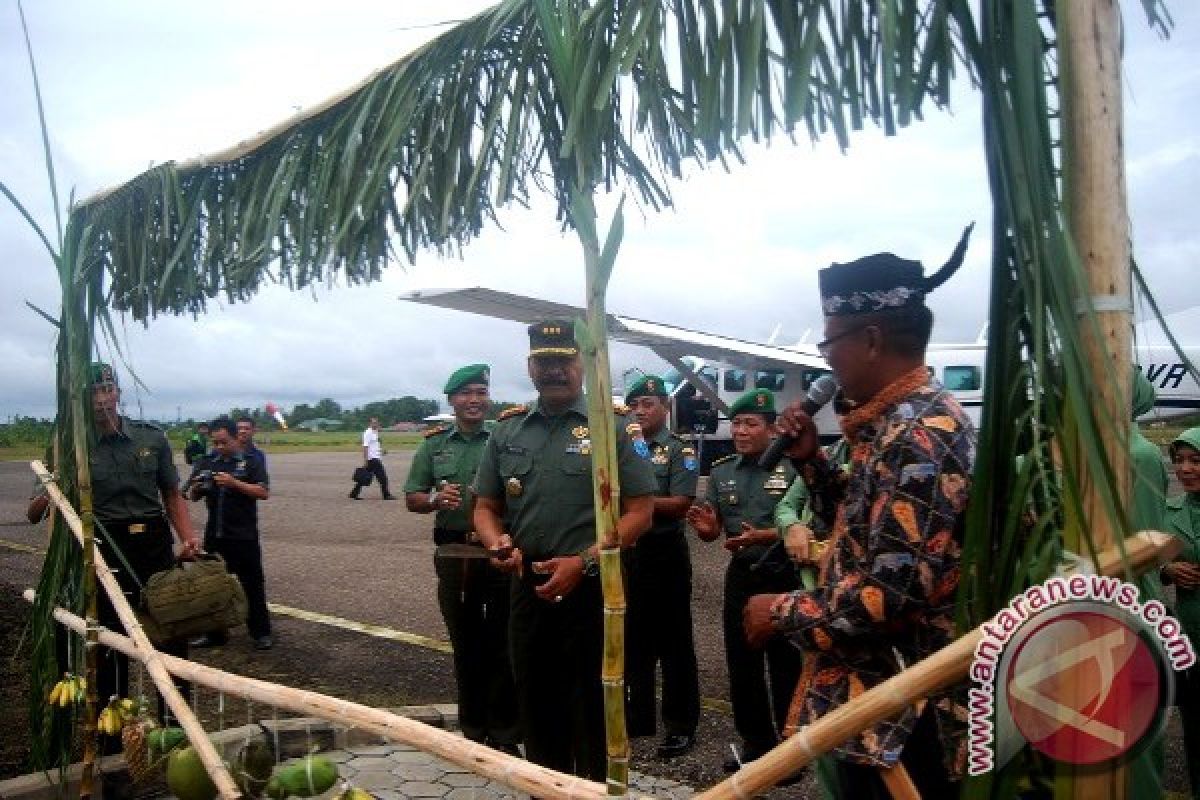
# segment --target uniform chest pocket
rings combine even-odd
[[[432,469],[434,477],[439,480],[450,480],[455,477],[457,464],[453,453],[447,452],[434,454],[432,464]]]
[[[529,452],[523,453],[501,452],[497,456],[497,468],[502,478],[517,476],[526,476],[532,469],[532,456]],[[437,470],[437,464],[435,460],[435,474]]]
[[[105,484],[114,479],[117,473],[115,466],[110,460],[106,459],[101,460],[93,459],[90,463],[90,476],[93,483],[98,484]]]

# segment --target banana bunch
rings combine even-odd
[[[47,699],[48,705],[52,707],[65,707],[73,703],[84,703],[86,692],[86,680],[81,676],[75,676],[69,672],[65,672],[61,680],[52,687]]]
[[[106,735],[115,736],[120,734],[124,723],[124,716],[119,698],[115,695],[110,698],[110,702],[99,714],[97,720],[97,728],[99,732]]]

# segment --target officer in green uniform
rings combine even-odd
[[[516,755],[520,739],[507,633],[510,576],[490,565],[473,529],[473,498],[470,489],[489,434],[485,420],[490,407],[488,364],[472,364],[454,371],[443,388],[455,416],[455,422],[430,429],[417,450],[404,488],[408,511],[434,515],[435,569],[438,579],[438,603],[452,643],[460,728],[467,738]],[[473,547],[480,557],[472,558],[462,547]]]
[[[92,363],[90,376],[95,435],[90,462],[98,547],[133,608],[139,608],[141,589],[152,574],[174,566],[172,527],[182,544],[181,558],[190,558],[198,548],[169,444],[162,430],[150,423],[132,420],[117,414],[120,392],[113,369],[106,363]],[[97,680],[98,697],[128,696],[129,659],[117,651],[100,647]],[[116,632],[125,632],[106,594],[98,594],[98,622]],[[159,646],[162,652],[187,658],[186,638]]]
[[[1183,548],[1173,561],[1162,568],[1162,579],[1176,588],[1175,614],[1194,647],[1200,644],[1200,426],[1186,430],[1172,441],[1169,450],[1172,463],[1184,495],[1168,499],[1166,506],[1166,530],[1182,540]],[[1200,664],[1195,664],[1178,675],[1177,703],[1182,721],[1185,752],[1189,753],[1188,768],[1193,796],[1200,796],[1200,745]]]
[[[787,459],[769,471],[758,466],[758,458],[770,445],[775,414],[774,396],[768,390],[756,389],[741,396],[730,408],[735,453],[714,462],[707,485],[706,502],[691,507],[686,518],[703,541],[711,541],[725,533],[725,548],[733,554],[724,577],[723,630],[735,727],[743,741],[742,762],[757,759],[777,744],[800,672],[801,653],[784,640],[774,640],[763,650],[749,648],[742,627],[742,614],[746,601],[757,593],[790,591],[800,587],[796,572],[779,540],[774,520],[775,508],[797,475]],[[736,758],[724,765],[729,772],[740,768]]]
[[[656,729],[655,674],[659,662],[662,670],[662,715],[665,734],[656,752],[659,758],[672,758],[686,753],[693,745],[700,712],[698,673],[691,612],[692,569],[683,519],[695,496],[699,466],[694,449],[670,431],[666,423],[669,411],[665,383],[658,375],[645,375],[632,385],[625,399],[647,442],[657,484],[652,528],[622,553],[626,576],[626,593],[629,606],[626,617],[626,657],[627,725],[630,736],[652,736]]]
[[[539,396],[533,405],[511,408],[502,415],[486,446],[476,478],[475,528],[485,546],[497,552],[496,566],[516,574],[511,593],[510,639],[519,711],[528,758],[535,763],[594,780],[604,780],[606,771],[605,731],[600,673],[603,637],[603,609],[597,557],[591,462],[592,446],[583,391],[583,369],[570,321],[548,321],[530,326],[529,374]],[[649,451],[636,423],[619,422],[615,443],[621,492],[617,533],[622,546],[630,546],[651,524],[656,483],[649,461],[634,450]]]

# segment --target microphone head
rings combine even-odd
[[[811,384],[807,394],[807,400],[819,407],[823,406],[830,402],[836,394],[839,388],[836,378],[829,374],[826,374],[819,377]]]

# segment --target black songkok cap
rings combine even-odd
[[[962,264],[969,238],[974,226],[973,222],[965,230],[949,260],[932,275],[925,277],[922,262],[899,258],[891,253],[876,253],[846,264],[835,263],[819,272],[818,277],[824,316],[838,316],[868,313],[920,306],[924,304],[925,295],[949,279]]]

